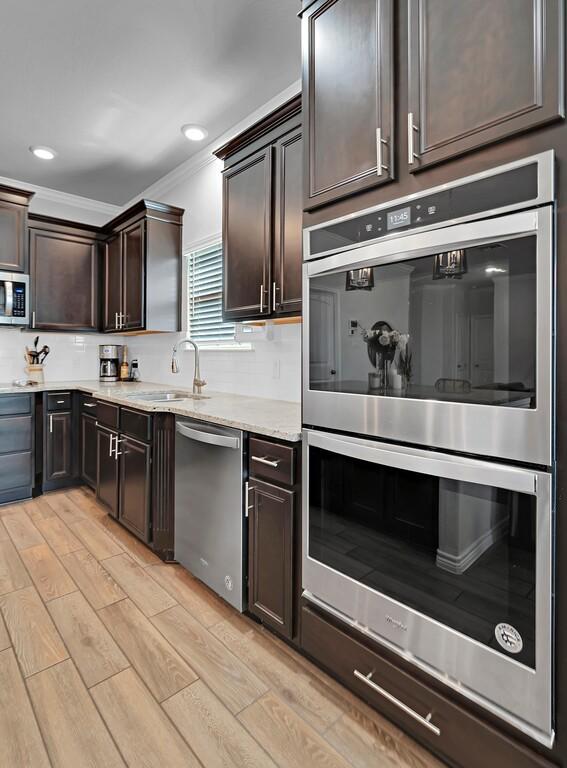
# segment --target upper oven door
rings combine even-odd
[[[341,431],[548,466],[552,464],[553,374],[553,208],[549,207],[408,235],[304,264],[304,423]]]

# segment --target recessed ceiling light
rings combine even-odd
[[[55,158],[57,154],[54,150],[46,146],[30,146],[29,149],[32,154],[36,157],[43,160],[51,160]]]
[[[206,129],[198,125],[192,124],[186,124],[182,126],[181,130],[183,134],[188,140],[193,141],[201,141],[207,137],[208,133]]]

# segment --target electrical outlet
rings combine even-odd
[[[356,333],[358,328],[358,321],[351,318],[348,322],[348,335],[353,337]]]

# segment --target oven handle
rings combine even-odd
[[[490,462],[451,456],[431,451],[420,451],[416,449],[402,449],[398,446],[385,444],[376,444],[365,440],[340,438],[314,431],[306,430],[308,445],[321,448],[337,454],[396,468],[453,480],[497,487],[521,493],[536,495],[538,473],[529,470],[495,464]]]
[[[380,686],[375,683],[372,679],[373,671],[366,675],[354,668],[353,673],[356,678],[367,684],[370,688],[378,693],[408,715],[418,722],[437,736],[441,735],[441,729],[433,724],[431,720],[433,714],[431,711],[425,718],[421,715]]]

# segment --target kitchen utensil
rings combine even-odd
[[[44,345],[43,347],[38,354],[39,362],[39,364],[43,364],[47,356],[50,352],[50,348],[48,345]]]

